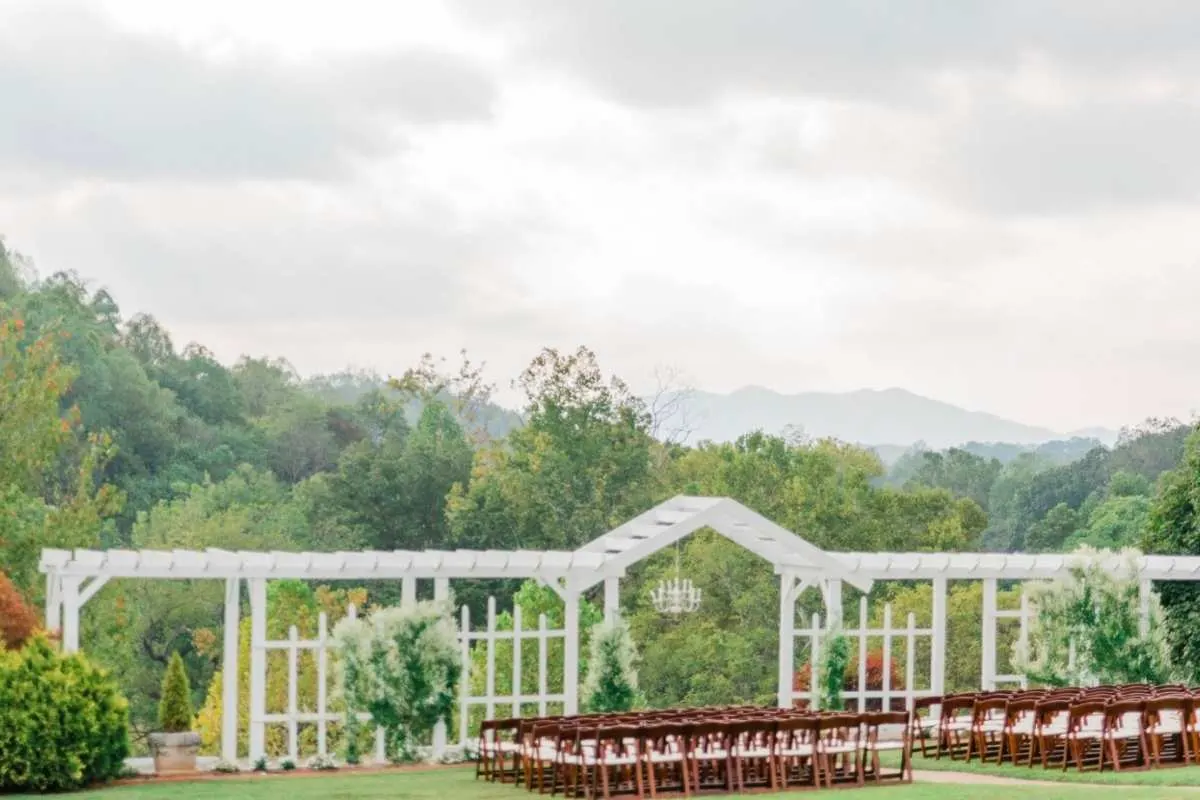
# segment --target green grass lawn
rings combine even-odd
[[[1073,767],[1064,772],[1060,767],[1043,768],[1039,766],[1033,768],[1007,765],[999,766],[993,764],[983,765],[977,760],[968,763],[961,760],[923,758],[917,755],[913,765],[916,770],[960,772],[991,775],[1008,778],[1069,783],[1172,787],[1200,787],[1200,767],[1196,766],[1163,768],[1149,771],[1093,772],[1080,773]],[[898,762],[898,757],[891,762]]]
[[[361,800],[509,800],[531,796],[511,786],[476,783],[472,770],[455,769],[426,772],[357,775],[347,774],[316,777],[283,777],[235,778],[187,783],[170,783],[127,786],[72,795],[110,800],[263,800],[282,797],[288,800],[339,800],[346,797]],[[1037,798],[1041,800],[1081,800],[1095,795],[1096,789],[1077,786],[967,786],[917,784],[909,786],[889,785],[886,789],[872,787],[857,791],[836,793],[836,797],[885,797],[889,800],[1006,800],[1013,798]],[[1160,787],[1156,788],[1133,788],[1121,792],[1121,800],[1177,800],[1198,798],[1196,791]],[[806,793],[755,795],[760,798],[804,797]]]

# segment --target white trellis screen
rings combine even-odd
[[[485,720],[494,718],[498,707],[520,717],[523,705],[536,705],[539,715],[547,715],[549,704],[562,704],[566,698],[561,692],[551,693],[548,667],[550,644],[554,639],[565,640],[566,631],[549,628],[546,614],[540,614],[536,628],[525,629],[519,605],[513,609],[511,630],[498,629],[495,597],[490,597],[487,606],[486,629],[473,631],[469,608],[462,605],[458,635],[462,669],[457,717],[458,746],[467,747],[472,733],[472,710],[482,706]],[[291,627],[286,640],[264,640],[260,646],[264,652],[283,651],[287,656],[287,709],[282,712],[251,711],[251,725],[286,725],[287,756],[294,761],[311,754],[302,752],[301,725],[314,725],[316,729],[316,755],[328,754],[328,728],[330,723],[342,725],[346,715],[329,711],[331,671],[330,655],[340,647],[329,635],[327,615],[319,614],[317,639],[301,640],[295,625]],[[301,708],[299,700],[300,654],[311,651],[316,665],[316,708]],[[496,694],[497,642],[512,641],[512,684]],[[536,678],[536,690],[533,694],[523,692],[524,663],[521,642],[537,641],[537,663],[530,666]],[[482,644],[485,651],[485,693],[474,696],[471,691],[474,646]],[[434,736],[433,753],[440,755],[446,750],[446,731],[440,725]],[[382,729],[376,729],[375,759],[382,762],[386,760],[385,742]],[[357,609],[352,604],[348,609],[348,617],[356,619]],[[370,723],[370,713],[359,713],[360,721]]]
[[[932,676],[935,670],[933,651],[934,629],[916,627],[915,614],[910,612],[903,627],[894,627],[891,603],[884,606],[881,627],[870,628],[867,597],[862,597],[859,602],[858,628],[841,630],[841,634],[852,641],[852,658],[857,664],[857,688],[842,693],[844,701],[854,701],[859,712],[865,711],[869,699],[880,699],[882,709],[890,709],[894,699],[902,698],[906,709],[911,710],[916,699],[937,694],[932,687],[918,688],[916,671],[918,643],[922,637],[930,643],[930,669],[928,675]],[[807,698],[812,708],[818,707],[820,692],[819,678],[822,642],[829,633],[828,628],[822,625],[820,614],[812,614],[810,628],[794,630],[794,636],[807,641],[810,672],[809,690],[805,692],[792,692],[791,699]],[[881,684],[880,689],[868,689],[868,655],[872,639],[880,641],[882,657]],[[892,686],[891,667],[892,657],[898,643],[904,650],[904,681],[902,687]]]
[[[1028,641],[1029,626],[1034,614],[1029,602],[1025,587],[1021,586],[1020,603],[1017,609],[997,610],[997,586],[995,580],[985,580],[983,599],[983,623],[981,687],[987,690],[994,690],[1002,683],[1016,683],[1022,688],[1028,688],[1028,679],[1022,674],[999,674],[998,629],[1001,620],[1018,620],[1017,639],[1023,644]]]

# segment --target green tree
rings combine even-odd
[[[1085,527],[1068,537],[1063,548],[1066,552],[1072,552],[1082,546],[1088,546],[1094,549],[1118,550],[1139,545],[1149,524],[1152,502],[1149,497],[1139,494],[1110,496],[1091,511]]]
[[[592,353],[582,348],[566,356],[554,350],[543,351],[523,374],[519,382],[526,395],[526,426],[513,432],[503,444],[495,443],[478,451],[470,485],[454,489],[446,512],[454,542],[463,547],[574,549],[648,507],[656,496],[650,456],[653,443],[643,406],[618,379],[605,379]]]
[[[272,411],[285,405],[290,398],[302,390],[299,385],[299,377],[294,367],[284,359],[251,358],[244,355],[233,368],[232,375],[248,416],[252,418],[267,417]]]
[[[101,521],[119,509],[122,497],[113,487],[96,483],[114,452],[109,439],[103,434],[86,435],[82,429],[79,409],[66,403],[76,373],[60,359],[59,338],[48,335],[31,338],[21,317],[10,316],[0,322],[0,519],[7,520],[0,530],[0,567],[29,599],[39,599],[43,584],[35,568],[43,547],[75,548],[98,545]]]
[[[336,463],[339,453],[337,438],[330,425],[330,412],[328,407],[316,397],[295,394],[269,416],[259,419],[258,424],[265,438],[270,468],[282,479],[290,483],[296,483],[317,473],[331,469]]]
[[[449,535],[445,512],[448,495],[453,487],[466,483],[470,478],[473,452],[452,412],[438,400],[425,405],[415,429],[409,432],[402,418],[394,419],[378,440],[365,440],[350,447],[342,456],[336,473],[328,479],[329,498],[336,508],[341,522],[358,533],[358,538],[370,547],[383,550],[436,548],[448,546]]]
[[[634,708],[638,700],[637,661],[637,652],[630,635],[628,625],[619,618],[602,623],[592,632],[590,657],[581,691],[585,709],[593,713],[608,713],[628,711]]]
[[[1082,527],[1079,513],[1064,503],[1060,503],[1049,511],[1046,517],[1031,526],[1025,540],[1025,549],[1031,552],[1060,552],[1066,542]]]
[[[908,482],[912,485],[946,489],[956,495],[973,499],[980,507],[986,507],[992,487],[1002,470],[1002,463],[996,458],[986,459],[962,449],[952,448],[944,452],[923,452],[918,467]]]
[[[1200,555],[1200,438],[1200,433],[1193,433],[1187,441],[1183,459],[1177,468],[1163,476],[1158,493],[1152,504],[1148,526],[1143,537],[1144,550],[1149,553]],[[1160,583],[1159,590],[1165,615],[1166,631],[1173,661],[1195,680],[1200,678],[1200,639],[1194,635],[1200,623],[1200,587],[1189,581]]]
[[[159,728],[161,732],[172,733],[191,731],[194,713],[191,696],[191,688],[182,658],[176,651],[171,657],[163,679],[158,714]]]
[[[113,581],[88,604],[92,612],[85,616],[84,638],[93,657],[112,670],[131,703],[131,718],[136,732],[149,733],[155,718],[155,707],[160,698],[160,678],[173,653],[181,653],[193,687],[206,687],[219,663],[218,649],[208,643],[219,641],[224,605],[223,587],[212,581]],[[294,536],[303,535],[304,515],[292,500],[289,488],[268,472],[245,467],[222,482],[194,485],[178,499],[158,505],[140,516],[131,536],[134,548],[162,550],[202,550],[211,547],[233,550],[295,550]]]

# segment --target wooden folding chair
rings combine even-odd
[[[877,712],[865,714],[862,718],[863,727],[862,754],[859,770],[864,779],[869,779],[875,782],[894,778],[902,782],[912,782],[912,762],[911,728],[908,724],[908,715],[904,712]],[[882,773],[880,753],[899,751],[901,755],[901,763],[899,772],[890,775]],[[883,727],[898,725],[902,732],[902,738],[898,740],[882,739],[881,734]]]

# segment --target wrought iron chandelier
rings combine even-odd
[[[690,579],[681,579],[680,574],[679,548],[677,544],[676,551],[676,575],[674,579],[661,581],[656,589],[650,592],[651,600],[655,609],[660,613],[676,615],[695,612],[699,609],[702,597],[702,590],[695,587]]]

